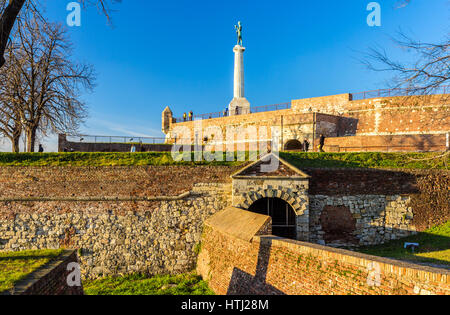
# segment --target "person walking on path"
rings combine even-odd
[[[324,152],[323,148],[325,144],[325,137],[322,133],[320,136],[319,145],[319,152]]]

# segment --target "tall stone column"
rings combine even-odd
[[[244,68],[243,55],[245,48],[239,45],[236,45],[233,50],[235,54],[234,77],[234,95],[233,99],[229,105],[229,111],[230,115],[250,114],[250,104],[245,97],[244,74]]]

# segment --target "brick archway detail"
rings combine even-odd
[[[307,208],[308,200],[306,200],[304,196],[299,196],[290,189],[279,186],[280,187],[269,189],[259,189],[255,191],[250,191],[245,193],[241,195],[243,198],[243,202],[237,206],[243,209],[248,210],[252,204],[258,200],[265,198],[278,198],[283,200],[291,206],[295,212],[297,216],[303,215]]]

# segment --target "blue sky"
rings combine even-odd
[[[382,27],[369,27],[366,22],[368,0],[325,1],[288,0],[271,1],[265,0],[168,0],[162,1],[140,0],[125,0],[114,6],[113,27],[107,25],[106,19],[93,8],[82,12],[82,26],[69,28],[69,33],[75,45],[75,57],[94,65],[98,75],[97,86],[94,93],[81,96],[88,102],[90,117],[81,129],[82,133],[102,135],[161,136],[161,111],[169,104],[176,117],[191,109],[196,113],[222,111],[231,100],[233,91],[233,47],[236,42],[234,26],[240,19],[244,28],[246,98],[254,106],[286,102],[294,99],[384,88],[390,74],[369,72],[358,60],[362,52],[377,44],[401,59],[404,53],[396,49],[388,38],[401,28],[417,39],[430,42],[442,40],[449,30],[449,0],[412,0],[406,7],[395,9],[398,0],[378,1],[382,9]],[[67,0],[43,0],[50,20],[65,23]],[[54,140],[47,140],[48,146],[54,149]]]

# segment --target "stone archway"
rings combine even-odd
[[[240,198],[242,202],[236,206],[249,211],[252,205],[259,200],[270,198],[275,198],[283,200],[291,207],[295,214],[296,228],[296,239],[299,240],[308,241],[309,237],[309,204],[308,195],[296,193],[287,187],[278,186],[270,189],[258,189],[242,193]]]
[[[303,145],[300,141],[296,139],[292,139],[292,140],[287,141],[284,147],[284,150],[289,151],[298,151],[303,150]]]
[[[246,192],[241,195],[243,202],[237,206],[243,209],[248,210],[251,205],[256,201],[260,199],[267,198],[279,198],[285,201],[292,207],[295,212],[297,216],[304,214],[307,209],[308,200],[305,195],[295,194],[290,188],[279,186],[271,189],[260,189]]]
[[[250,206],[249,211],[268,216],[272,217],[272,233],[273,235],[292,239],[296,239],[296,214],[290,205],[285,201],[279,198],[264,198],[256,201]]]

